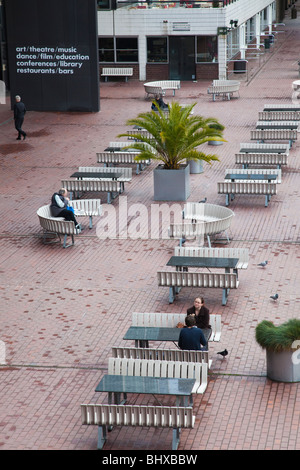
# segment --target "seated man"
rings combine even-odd
[[[68,209],[69,205],[69,201],[68,194],[67,190],[65,188],[61,188],[58,193],[54,193],[51,200],[50,210],[52,217],[64,217],[68,221],[73,221],[75,225],[76,231],[80,232],[82,228],[80,224],[76,220],[73,210]]]
[[[207,351],[207,342],[203,333],[201,329],[196,327],[196,318],[192,315],[188,315],[185,319],[186,326],[181,329],[178,342],[178,346],[183,350],[200,350]]]
[[[158,110],[157,105],[162,110],[168,110],[169,108],[168,104],[166,104],[163,100],[162,95],[156,95],[155,100],[152,104],[151,109],[155,111],[157,111]]]

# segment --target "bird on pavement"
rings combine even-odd
[[[277,292],[276,294],[269,297],[275,301],[277,300],[279,296],[278,296]]]
[[[207,197],[205,197],[205,198],[199,201],[199,203],[205,203],[207,201]]]
[[[216,353],[222,356],[223,358],[228,355],[228,353],[227,349],[224,350]]]
[[[265,267],[268,263],[267,259],[266,261],[264,261],[258,264],[258,266],[260,266]]]

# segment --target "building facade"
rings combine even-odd
[[[101,0],[98,4],[99,65],[100,69],[105,66],[132,67],[134,71],[134,78],[143,81],[163,79],[193,80],[206,79],[226,79],[229,70],[236,66],[237,70],[247,66],[247,54],[254,49],[262,51],[270,47],[277,33],[278,24],[284,14],[284,10],[293,4],[296,0],[223,0],[219,1],[191,0],[159,1],[147,0],[136,3],[119,0]]]

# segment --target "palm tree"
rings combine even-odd
[[[188,160],[202,160],[211,164],[212,161],[219,161],[218,155],[212,154],[206,154],[198,149],[199,146],[210,141],[225,141],[222,136],[222,130],[208,127],[213,124],[219,124],[217,119],[213,118],[204,118],[201,116],[191,114],[196,103],[183,107],[177,102],[172,102],[169,106],[169,113],[164,112],[157,105],[158,111],[151,111],[139,114],[137,118],[129,119],[127,125],[134,125],[149,132],[147,136],[142,133],[135,135],[136,141],[127,147],[140,151],[137,161],[147,159],[157,160],[164,164],[164,169],[179,169],[181,164],[185,163]],[[117,137],[126,136],[128,134],[121,134]]]

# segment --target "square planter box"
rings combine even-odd
[[[179,170],[174,170],[164,169],[163,165],[159,165],[153,170],[154,186],[154,201],[185,201],[190,195],[190,168],[188,164],[185,165],[181,165]]]
[[[272,380],[282,382],[300,382],[300,365],[293,361],[293,355],[294,351],[289,351],[275,352],[266,350],[267,372],[267,377]]]

